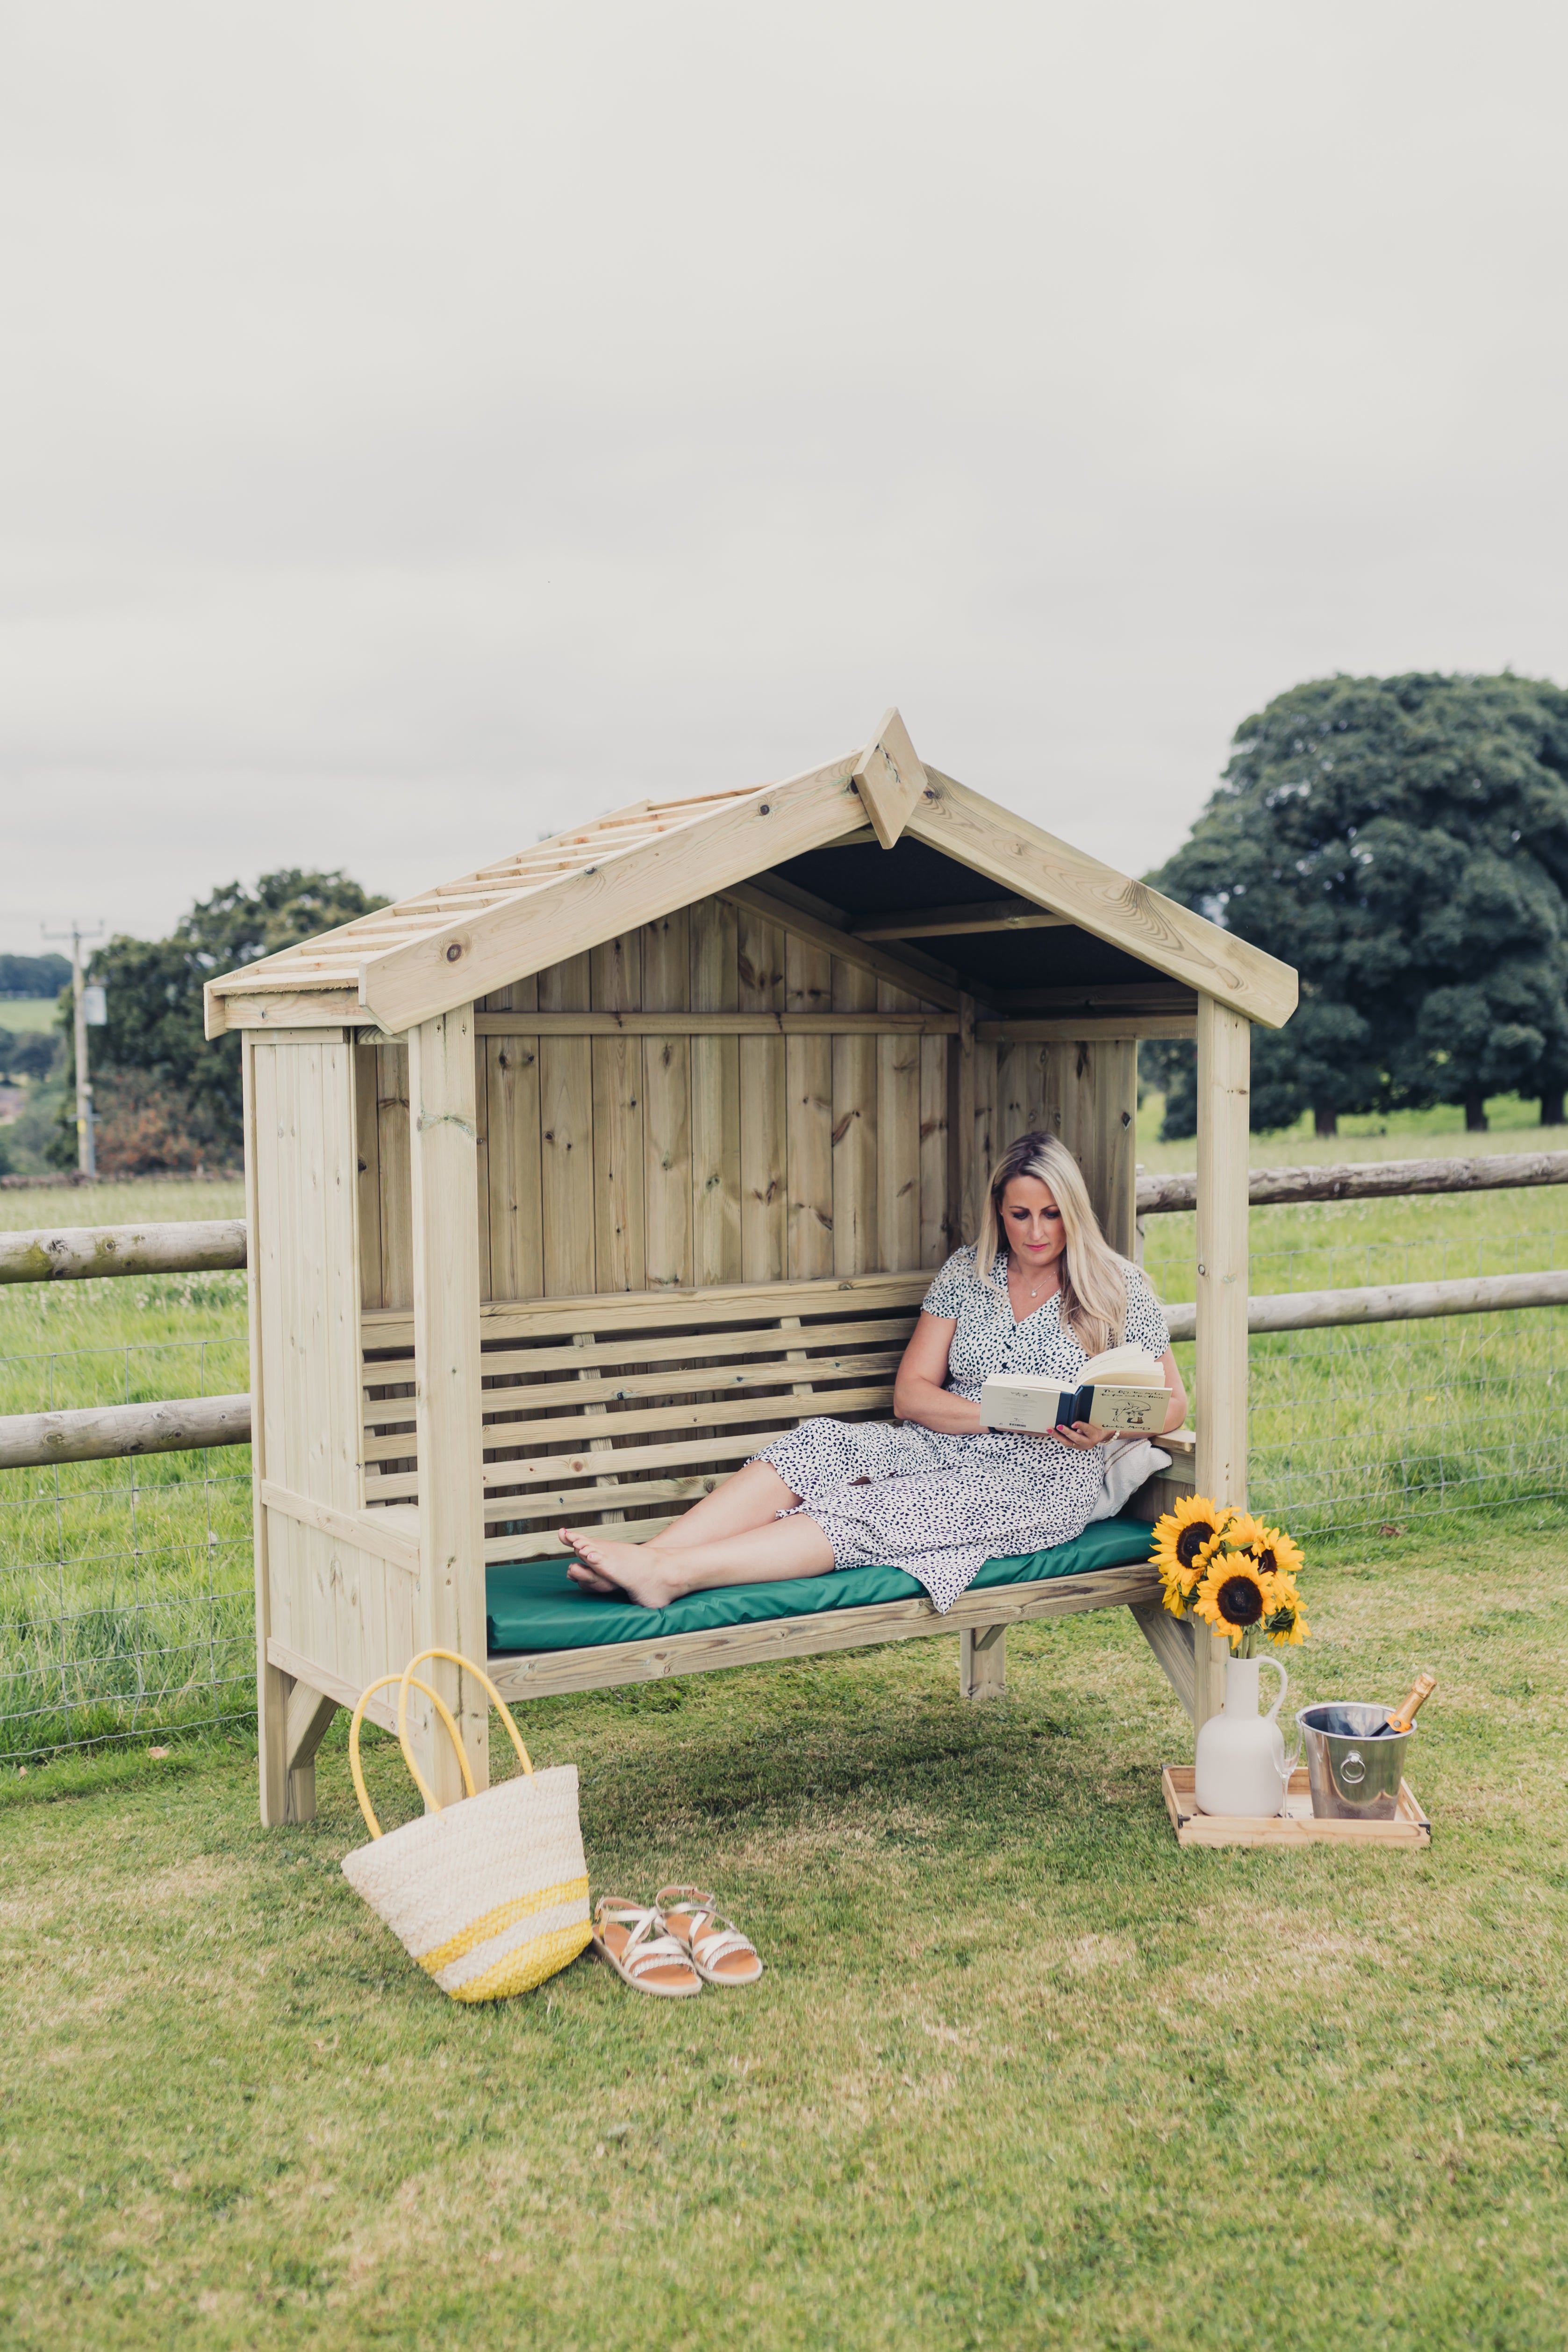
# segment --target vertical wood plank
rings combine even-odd
[[[738,1038],[696,1036],[691,1041],[691,1110],[694,1276],[699,1285],[736,1282],[741,1276],[740,1091]],[[736,1011],[738,982],[736,908],[728,901],[709,898],[690,908],[691,1011]]]
[[[481,1410],[473,1010],[468,1004],[410,1031],[410,1094],[415,1111],[412,1163],[415,1352],[421,1570],[418,1580],[421,1643],[437,1643],[481,1660],[487,1650],[482,1507]],[[454,1711],[478,1785],[488,1785],[488,1704],[482,1691],[445,1662],[433,1662],[432,1680]],[[426,1735],[422,1766],[441,1804],[462,1798],[461,1777],[448,1740]]]
[[[605,1037],[592,1040],[595,1286],[601,1290],[641,1290],[645,1286],[646,1221],[643,1056],[641,1038]],[[590,954],[592,1007],[597,1012],[641,1010],[641,939],[635,931],[600,944]]]
[[[880,1265],[889,1270],[916,1269],[921,1263],[921,1039],[891,1034],[877,1039],[878,1090],[877,1143],[878,1236]],[[917,995],[881,980],[878,982],[877,1009],[884,1013],[919,1012],[921,1001]]]
[[[595,1288],[593,1081],[591,1043],[587,1038],[550,1038],[540,1040],[543,1291],[549,1297],[580,1295]],[[538,974],[539,1009],[549,1011],[590,1010],[590,958],[585,951]]]
[[[401,1045],[376,1048],[377,1067],[382,1282],[380,1305],[407,1310],[412,1301],[411,1182],[407,1049]]]
[[[784,1278],[788,1250],[787,1138],[787,1058],[784,1038],[748,1037],[738,1040],[741,1108],[742,1279],[748,1281],[772,1281]],[[784,936],[781,929],[744,908],[738,912],[737,1010],[777,1013],[785,1009]]]
[[[355,1044],[353,1047],[355,1084],[354,1122],[357,1157],[359,1255],[362,1304],[377,1308],[383,1304],[382,1264],[380,1149],[377,1110],[377,1053],[374,1047]]]
[[[693,1281],[690,1041],[686,1037],[647,1037],[643,1042],[645,1169],[645,1278],[649,1287],[687,1286]],[[684,908],[644,929],[641,937],[642,980],[645,1009],[652,1012],[689,1010],[690,959],[689,911]]]
[[[932,1037],[920,1040],[920,1153],[921,1265],[926,1268],[940,1265],[957,1243],[950,1238],[952,1228],[949,1214],[947,1081],[947,1038]]]
[[[832,1038],[833,1097],[833,1273],[841,1276],[870,1270],[880,1265],[877,1223],[877,1038],[856,1035]],[[833,1011],[869,1013],[876,1010],[878,982],[874,976],[835,957],[833,963]]]
[[[271,1221],[272,1183],[263,1181],[262,1171],[276,1166],[276,1116],[272,1082],[276,1048],[256,1045],[250,1033],[242,1033],[242,1107],[247,1235],[247,1281],[252,1409],[253,1551],[256,1628],[259,1812],[263,1827],[279,1825],[286,1818],[288,1797],[286,1717],[289,1681],[268,1659],[268,1643],[274,1632],[268,1516],[260,1504],[261,1481],[273,1475],[268,1436],[278,1437],[279,1400],[271,1394],[268,1369],[277,1363],[275,1328],[277,1307],[276,1242]]]
[[[956,1248],[977,1239],[984,1178],[989,1178],[988,1158],[983,1174],[976,1160],[983,1113],[976,1102],[978,1047],[974,1036],[974,1001],[966,994],[961,996],[958,1034],[948,1041],[948,1191],[951,1246]]]
[[[817,1279],[833,1273],[833,1082],[832,1041],[826,1037],[795,1037],[786,1041],[788,1242],[788,1273],[791,1279]],[[785,942],[787,1010],[818,1013],[832,1011],[833,962],[829,952],[790,934]]]
[[[1217,1501],[1246,1507],[1247,1471],[1247,1328],[1249,1024],[1206,994],[1199,996],[1197,1016],[1198,1060],[1196,1365],[1197,1477],[1199,1489]]]
[[[543,1295],[539,1041],[522,1037],[492,1037],[485,1040],[489,1163],[489,1208],[491,1297],[502,1299],[532,1299]],[[489,1000],[496,1010],[537,1010],[537,981],[531,976]]]
[[[1010,1139],[1002,1130],[996,1111],[996,1046],[977,1043],[974,1049],[974,1153],[972,1181],[973,1230],[978,1230],[978,1223],[995,1161]]]
[[[490,1235],[489,1117],[489,1058],[486,1041],[476,1034],[474,1039],[475,1065],[475,1120],[478,1243],[479,1272],[479,1297],[486,1299],[492,1296]]]
[[[1247,1303],[1249,1189],[1249,1024],[1243,1017],[1202,993],[1197,1006],[1197,1128],[1195,1423],[1197,1490],[1218,1502],[1247,1506],[1248,1381]],[[1194,1624],[1196,1678],[1195,1730],[1220,1707],[1223,1686],[1214,1644],[1202,1623]]]

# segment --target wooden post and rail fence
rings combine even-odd
[[[248,1444],[251,1433],[249,1395],[234,1394],[0,1417],[0,1470]],[[245,1269],[247,1231],[243,1219],[0,1234],[0,1284]],[[1568,1269],[1262,1296],[1246,1301],[1248,1333],[1273,1333],[1568,1305]],[[1250,1205],[1419,1196],[1568,1184],[1568,1152],[1535,1153],[1254,1171],[1249,1184]],[[1138,1217],[1191,1211],[1198,1204],[1196,1174],[1141,1175],[1135,1198]],[[1173,1341],[1194,1337],[1196,1307],[1183,1303],[1165,1309]]]

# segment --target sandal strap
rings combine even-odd
[[[715,1905],[715,1897],[712,1892],[687,1883],[677,1883],[659,1888],[654,1899],[656,1907],[662,1913],[681,1908],[711,1912]]]
[[[716,1925],[692,1938],[692,1952],[706,1967],[712,1968],[721,1959],[743,1952],[757,1958],[754,1946],[743,1933],[727,1923],[722,1926]]]
[[[689,1969],[690,1957],[673,1937],[666,1936],[628,1947],[620,1956],[620,1964],[626,1974],[635,1981],[651,1970],[678,1964]]]

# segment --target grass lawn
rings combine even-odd
[[[362,1835],[339,1730],[321,1759],[321,1819],[307,1830],[259,1832],[249,1759],[206,1746],[0,1781],[2,2337],[23,2352],[120,2347],[1562,2347],[1568,2284],[1568,1789],[1563,1714],[1568,1523],[1549,1509],[1436,1550],[1406,1538],[1310,1573],[1314,1643],[1289,1657],[1303,1695],[1401,1695],[1422,1663],[1439,1675],[1411,1776],[1436,1826],[1429,1853],[1179,1852],[1164,1819],[1156,1769],[1188,1748],[1176,1706],[1124,1612],[1013,1633],[1006,1699],[976,1707],[957,1699],[953,1641],[534,1706],[522,1723],[541,1761],[577,1761],[593,1890],[646,1893],[666,1876],[716,1882],[769,1962],[760,1988],[679,2005],[635,1997],[587,1958],[529,1998],[472,2011],[444,2000],[346,1886],[336,1865]],[[378,1744],[372,1786],[405,1818],[395,1749]]]

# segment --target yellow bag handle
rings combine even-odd
[[[486,1672],[461,1654],[441,1646],[432,1646],[416,1654],[405,1670],[398,1707],[398,1737],[408,1769],[429,1811],[438,1813],[442,1809],[419,1769],[406,1735],[406,1693],[416,1667],[428,1659],[440,1658],[452,1663],[479,1682],[503,1722],[526,1777],[533,1777],[533,1767],[502,1696]],[[475,1793],[464,1762],[468,1795]],[[455,1741],[458,1734],[447,1717]]]
[[[349,1748],[352,1776],[362,1812],[374,1841],[384,1835],[369,1801],[360,1758],[360,1727],[368,1700],[377,1690],[395,1682],[406,1688],[409,1681],[432,1701],[456,1748],[468,1795],[475,1793],[471,1770],[450,1711],[437,1691],[419,1678],[395,1673],[383,1675],[365,1687],[355,1709],[351,1727]],[[412,1759],[400,1726],[400,1737],[405,1759],[412,1765]]]

